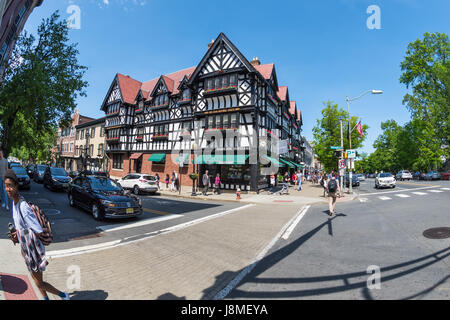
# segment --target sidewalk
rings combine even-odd
[[[268,189],[257,194],[254,192],[241,192],[241,200],[236,200],[236,191],[226,190],[222,190],[220,195],[214,193],[211,187],[206,196],[201,193],[202,189],[198,190],[197,195],[192,197],[192,187],[182,186],[182,192],[172,192],[164,187],[158,193],[165,196],[177,197],[200,200],[228,201],[259,204],[288,203],[301,205],[317,203],[328,203],[328,198],[323,196],[323,188],[317,184],[314,185],[309,182],[302,184],[302,191],[297,191],[295,186],[289,186],[289,194],[285,194],[281,195],[277,192],[272,194]],[[358,195],[356,194],[350,195],[344,192],[342,198],[338,198],[338,202],[350,201],[355,199]],[[273,191],[277,191],[281,190],[281,187],[276,187]]]

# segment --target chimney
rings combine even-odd
[[[256,66],[261,64],[258,58],[258,57],[254,58],[253,58],[251,62],[252,67],[253,66]]]
[[[212,40],[208,45],[208,50],[214,43],[214,39],[212,39]]]

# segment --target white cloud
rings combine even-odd
[[[109,5],[109,0],[103,0],[103,2],[104,4]]]

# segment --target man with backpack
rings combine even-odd
[[[331,217],[334,213],[337,197],[337,193],[340,197],[341,196],[341,192],[338,181],[336,179],[336,173],[333,173],[330,179],[326,185],[326,188],[328,193],[329,205],[329,214]]]
[[[33,205],[30,206],[19,193],[19,184],[18,179],[13,170],[8,169],[5,174],[5,185],[7,194],[13,201],[12,205],[14,226],[11,230],[9,235],[14,244],[19,243],[25,263],[32,277],[45,300],[49,300],[47,292],[57,295],[64,300],[70,300],[69,294],[61,291],[57,289],[50,284],[43,281],[43,272],[48,264],[45,253],[44,245],[48,245],[52,239],[50,223],[40,209]]]

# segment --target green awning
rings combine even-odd
[[[195,159],[195,163],[198,164],[245,164],[245,162],[249,156],[250,155],[200,155]]]
[[[183,163],[186,164],[188,163],[189,158],[189,154],[184,154],[183,159]],[[179,163],[180,161],[180,157],[181,156],[177,157],[176,162]]]
[[[294,168],[295,168],[295,165],[294,165],[290,162],[286,160],[280,158],[280,161],[288,165],[289,167]]]
[[[166,154],[152,154],[148,159],[148,161],[159,162],[164,162],[165,160],[165,158]]]
[[[285,165],[274,158],[273,158],[269,156],[265,155],[263,156],[271,162],[275,164],[279,167],[285,167]]]

